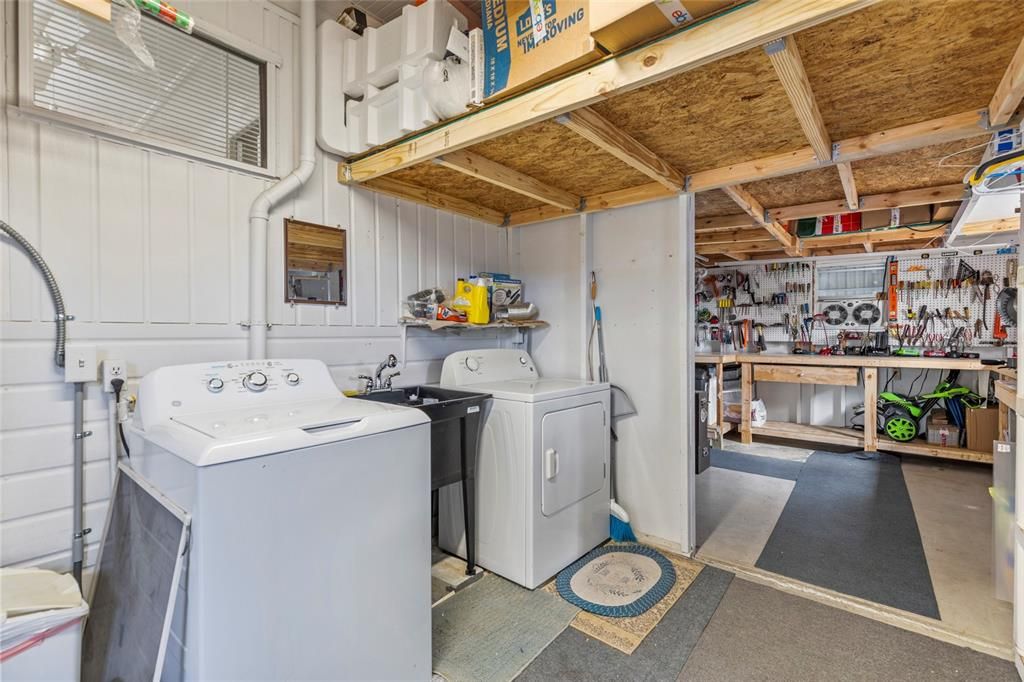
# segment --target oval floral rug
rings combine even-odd
[[[607,617],[635,617],[647,611],[668,594],[676,582],[676,571],[669,559],[656,550],[640,544],[616,544],[596,548],[558,574],[555,587],[562,598],[586,611]]]

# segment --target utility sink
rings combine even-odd
[[[461,482],[465,527],[472,542],[467,542],[467,575],[475,573],[475,539],[474,518],[476,509],[475,498],[475,475],[482,417],[491,395],[431,386],[413,386],[393,390],[379,391],[353,396],[358,399],[416,408],[424,412],[431,420],[431,489],[435,491],[444,486]]]

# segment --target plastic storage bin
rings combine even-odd
[[[5,569],[0,572],[3,593],[4,619],[0,627],[0,678],[5,682],[38,681],[60,681],[77,682],[80,676],[81,646],[84,619],[89,610],[73,578],[50,571],[34,569]]]

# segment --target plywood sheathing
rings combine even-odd
[[[1019,2],[1000,0],[958,0],[940,3],[933,0],[890,0],[800,33],[798,37],[806,71],[830,136],[837,140],[987,106],[1024,32],[1024,15]]]
[[[508,213],[541,205],[537,200],[496,186],[490,183],[470,177],[462,173],[445,168],[431,162],[422,164],[389,174],[387,177],[430,189],[504,213]]]
[[[943,161],[940,167],[939,162],[946,156],[988,142],[989,136],[982,136],[951,143],[942,144],[856,162],[852,163],[857,186],[863,195],[869,195],[960,183],[969,168],[980,161],[983,149],[979,147]]]
[[[723,192],[720,190],[712,190],[696,194],[695,215],[699,217],[709,217],[738,214],[742,212],[735,202]]]
[[[798,148],[807,144],[787,96],[763,50],[757,48],[592,105],[593,109],[642,143],[682,172],[690,173]]]
[[[566,128],[552,121],[546,121],[508,135],[473,146],[471,151],[550,185],[580,196],[584,196],[646,184],[650,179]]]
[[[843,198],[844,194],[837,170],[832,166],[805,172],[746,184],[746,189],[768,209]]]

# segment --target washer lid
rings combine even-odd
[[[599,392],[608,391],[610,385],[607,383],[568,379],[541,378],[530,380],[522,379],[479,383],[461,386],[461,390],[482,392],[491,394],[494,399],[531,403]]]
[[[176,416],[145,430],[132,428],[135,433],[198,467],[271,454],[374,435],[429,422],[429,417],[418,409],[339,397],[333,399],[298,402],[288,405],[257,407]]]

